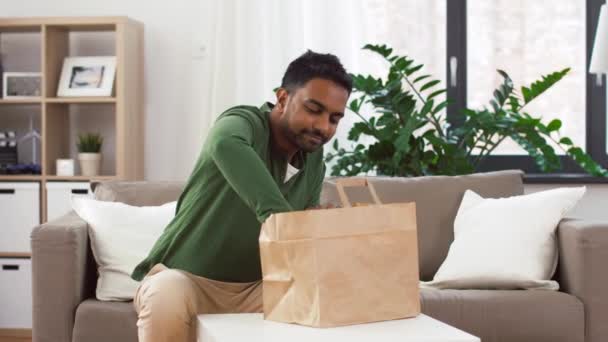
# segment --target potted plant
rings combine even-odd
[[[97,133],[86,133],[84,134],[79,134],[78,137],[77,147],[79,152],[78,157],[80,165],[81,173],[84,176],[96,176],[100,173],[101,158],[102,160],[100,151],[103,143],[103,137]]]
[[[498,69],[503,81],[493,94],[493,98],[487,107],[482,109],[464,109],[460,114],[461,125],[452,128],[442,110],[450,104],[450,100],[439,100],[438,96],[445,93],[446,89],[435,89],[440,82],[432,79],[430,75],[417,75],[423,66],[406,57],[393,54],[392,49],[384,45],[367,45],[363,48],[380,55],[390,65],[386,79],[376,78],[370,75],[353,75],[353,98],[348,107],[361,119],[350,128],[348,139],[352,142],[351,147],[340,147],[336,139],[334,143],[334,152],[326,153],[326,161],[335,160],[331,175],[342,176],[351,176],[373,172],[381,175],[396,176],[449,175],[473,173],[503,140],[510,138],[525,149],[543,173],[561,169],[560,158],[554,149],[554,145],[571,158],[586,172],[595,176],[608,176],[608,172],[568,138],[560,133],[561,120],[555,119],[547,123],[527,112],[527,105],[564,77],[571,69],[564,69],[547,75],[518,91],[507,73]],[[369,143],[361,143],[362,136],[368,136]]]

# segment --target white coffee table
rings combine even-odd
[[[312,341],[319,342],[331,341],[366,342],[372,341],[376,342],[480,342],[479,338],[457,329],[423,314],[415,318],[331,328],[313,328],[263,320],[263,314],[208,314],[198,316],[198,342],[205,342],[308,342]]]

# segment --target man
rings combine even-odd
[[[138,314],[138,333],[140,342],[159,341],[194,341],[196,332],[196,315],[201,313],[262,312],[261,271],[258,240],[261,225],[271,214],[319,207],[319,199],[325,172],[322,146],[332,138],[343,115],[352,87],[352,81],[336,56],[309,51],[290,63],[284,75],[281,86],[276,92],[276,105],[267,103],[260,107],[240,106],[232,108],[220,115],[211,130],[194,169],[178,202],[175,217],[167,227],[146,258],[135,269],[131,277],[137,280],[143,280],[135,296],[134,305]]]

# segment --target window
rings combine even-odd
[[[349,71],[366,75],[371,75],[385,79],[387,74],[387,62],[383,60],[381,56],[371,52],[363,52],[359,48],[368,43],[373,44],[385,44],[392,48],[394,54],[404,55],[415,60],[416,64],[424,64],[424,69],[420,71],[418,75],[429,74],[435,79],[441,82],[435,87],[438,89],[446,87],[445,67],[447,30],[446,29],[446,7],[444,1],[395,0],[369,0],[361,2],[361,32],[353,32],[355,48],[354,52],[357,58],[353,58],[356,62]],[[351,115],[347,115],[341,122],[335,137],[344,146],[354,145],[347,138],[350,128],[358,119]],[[374,142],[372,138],[363,135],[359,142],[365,144]],[[371,108],[364,106],[362,112],[368,115],[372,114]]]
[[[444,63],[446,56],[446,7],[444,1],[396,0],[373,0],[364,2],[364,9],[365,17],[373,22],[367,25],[366,40],[371,43],[386,44],[393,48],[395,54],[406,55],[420,64],[424,64],[424,74],[430,74],[441,83],[436,87],[445,86],[445,70]],[[375,70],[374,74],[385,76],[386,65],[382,63],[381,68]]]
[[[504,0],[494,1],[471,1],[467,3],[468,65],[473,67],[467,68],[467,107],[476,109],[488,105],[493,91],[502,82],[502,78],[495,70],[500,69],[508,72],[518,90],[522,86],[528,86],[543,75],[570,67],[570,73],[527,107],[527,111],[534,116],[540,116],[546,124],[555,118],[562,120],[563,125],[560,132],[571,138],[576,145],[585,148],[585,84],[586,77],[585,48],[585,1],[559,0],[544,1]],[[524,150],[513,141],[505,141],[493,153],[498,154],[527,154]],[[554,145],[558,153],[562,152]]]
[[[547,122],[554,118],[559,118],[563,124],[561,132],[570,138],[604,166],[608,166],[606,155],[606,85],[596,85],[595,75],[588,74],[588,66],[600,7],[604,0],[544,0],[540,1],[508,0],[481,1],[447,0],[447,48],[446,71],[450,77],[448,96],[457,102],[448,111],[449,120],[456,125],[460,122],[456,113],[464,107],[475,108],[487,105],[493,91],[502,78],[494,70],[502,69],[509,73],[518,89],[523,85],[527,86],[542,75],[568,67],[572,68],[569,75],[528,106],[530,115],[540,116]],[[492,170],[510,168],[520,168],[532,173],[537,171],[533,160],[514,142],[505,141],[482,166],[482,170]],[[582,172],[568,157],[562,157],[563,172]]]

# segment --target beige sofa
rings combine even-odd
[[[575,219],[568,219],[561,222],[558,229],[560,261],[556,279],[562,287],[561,292],[539,291],[454,290],[422,290],[421,300],[424,313],[482,338],[482,342],[608,342],[608,243],[608,223],[596,223]],[[71,213],[61,218],[35,228],[32,234],[33,302],[33,342],[96,341],[137,341],[136,328],[136,315],[131,302],[101,302],[95,299],[96,267],[90,250],[86,223]],[[417,201],[421,279],[430,280],[446,256],[453,235],[452,224],[464,191],[470,188],[486,197],[504,197],[523,194],[522,173],[518,170],[453,177],[390,178],[376,177],[371,179],[384,203],[411,201]],[[134,205],[156,205],[177,199],[183,187],[183,183],[153,182],[112,182],[99,183],[95,191],[97,199],[125,202]],[[327,179],[321,201],[338,202],[332,179]],[[358,189],[351,189],[355,201],[367,201],[366,194]]]

